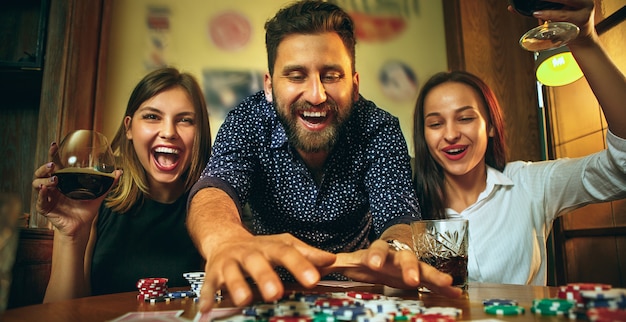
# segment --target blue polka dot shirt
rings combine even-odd
[[[247,204],[252,216],[249,229],[255,234],[276,234],[288,232],[308,244],[334,253],[349,252],[368,247],[371,241],[379,236],[388,226],[420,219],[419,205],[411,183],[410,157],[397,118],[379,108],[362,97],[356,102],[350,116],[324,166],[322,180],[318,185],[296,150],[289,144],[287,136],[274,108],[262,91],[248,97],[229,113],[219,131],[214,144],[211,158],[199,180],[192,189],[191,196],[204,187],[216,187],[222,189],[232,197],[240,210]]]

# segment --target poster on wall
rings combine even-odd
[[[249,43],[252,33],[252,27],[249,19],[241,13],[233,10],[229,10],[217,14],[210,19],[208,26],[209,37],[212,43],[218,48],[225,51],[237,51],[242,49]]]
[[[228,112],[248,96],[263,89],[263,84],[264,72],[255,70],[232,70],[210,69],[203,70],[203,82],[205,97],[209,114],[212,119],[223,120]]]
[[[419,0],[398,0],[394,1],[384,0],[330,0],[328,1],[341,7],[350,15],[354,22],[355,26],[355,35],[359,41],[372,42],[386,42],[394,39],[405,31],[409,22],[408,21],[411,15],[419,15]]]
[[[358,41],[373,44],[378,44],[382,46],[395,40],[407,32],[412,19],[419,15],[420,11],[419,0],[397,0],[393,1],[383,0],[328,0],[346,10],[353,20],[355,25],[355,35]],[[409,63],[398,57],[393,57],[385,61],[381,61],[378,67],[378,81],[381,93],[394,102],[411,102],[416,99],[419,86],[417,75]]]
[[[157,7],[149,6],[147,9],[147,23],[148,35],[144,60],[144,66],[146,70],[153,70],[157,68],[168,66],[168,49],[170,41],[170,11],[169,7]]]
[[[404,62],[397,60],[390,60],[383,64],[380,70],[378,78],[383,94],[397,102],[410,101],[412,102],[417,96],[418,90],[418,80],[412,68]]]

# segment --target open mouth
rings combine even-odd
[[[468,145],[456,145],[454,146],[450,146],[442,149],[442,151],[447,159],[454,161],[462,159],[466,154],[468,150]]]
[[[465,148],[451,148],[453,149],[444,150],[445,153],[452,155],[457,155],[462,153],[467,149]]]
[[[328,112],[326,111],[304,111],[300,113],[300,117],[306,122],[312,124],[319,124],[323,123],[327,120],[328,116]]]
[[[165,170],[170,170],[176,167],[180,158],[180,150],[175,148],[165,147],[158,147],[153,150],[153,155],[156,163],[159,168]]]

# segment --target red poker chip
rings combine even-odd
[[[580,291],[567,291],[560,289],[557,293],[557,298],[562,299],[572,300],[578,304],[584,303],[584,299]]]
[[[315,301],[315,306],[322,307],[340,307],[349,305],[353,304],[353,300],[346,298],[323,298]]]
[[[380,298],[378,294],[377,294],[366,292],[348,291],[350,292],[346,292],[346,295],[353,298],[360,299],[369,300],[378,299]]]
[[[410,317],[410,321],[413,322],[453,322],[457,320],[453,317],[447,315],[436,313],[432,313],[434,314],[417,314]]]
[[[139,286],[138,289],[141,290],[158,290],[165,289],[168,287],[165,285],[148,285],[144,286]]]
[[[612,286],[608,284],[596,283],[569,283],[565,286],[560,288],[569,291],[597,291],[608,290],[612,288]]]
[[[626,310],[614,308],[591,308],[587,310],[587,317],[591,320],[589,321],[599,322],[626,321]]]
[[[142,278],[137,281],[137,284],[164,284],[168,282],[168,278]]]
[[[269,322],[310,322],[313,320],[312,317],[308,316],[273,316],[269,318]]]

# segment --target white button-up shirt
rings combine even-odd
[[[496,283],[545,285],[547,277],[546,241],[551,230],[554,219],[572,210],[592,203],[626,198],[626,140],[613,135],[609,130],[607,137],[607,149],[582,158],[568,158],[539,162],[525,162],[519,161],[508,163],[502,173],[488,166],[486,189],[479,196],[477,201],[459,214],[447,208],[448,217],[461,217],[469,219],[469,243],[468,268],[470,281]]]

